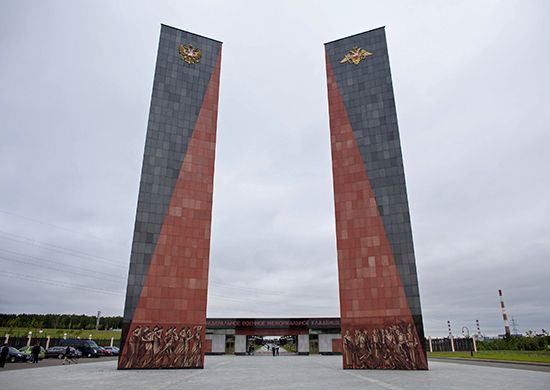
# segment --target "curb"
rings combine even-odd
[[[522,361],[502,360],[488,359],[474,358],[470,358],[448,357],[429,357],[428,360],[436,360],[438,359],[443,360],[468,361],[480,362],[497,363],[534,366],[550,367],[550,363],[536,362],[526,362]]]

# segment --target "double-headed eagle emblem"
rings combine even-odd
[[[190,64],[194,64],[199,63],[202,56],[202,53],[200,49],[194,47],[190,44],[186,45],[182,44],[180,44],[179,49],[179,53],[181,57],[186,63]]]
[[[357,47],[353,47],[344,57],[340,62],[341,63],[348,63],[358,65],[361,61],[365,59],[369,56],[373,55],[373,53],[367,51],[361,48]]]

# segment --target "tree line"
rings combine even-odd
[[[16,328],[19,327],[41,328],[64,329],[95,329],[97,317],[95,316],[71,314],[0,314],[0,327]],[[121,329],[122,324],[122,316],[112,316],[110,317],[100,317],[99,330]]]
[[[534,351],[549,350],[550,340],[550,336],[546,335],[532,335],[528,336],[514,336],[501,339],[486,340],[482,341],[477,341],[477,346],[478,350],[503,350]]]

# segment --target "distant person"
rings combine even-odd
[[[9,352],[9,347],[7,343],[4,343],[0,348],[0,368],[4,368]]]
[[[275,346],[272,346],[271,351],[272,349],[272,355],[275,356],[276,354],[276,350]]]
[[[32,363],[38,363],[39,357],[39,356],[41,349],[39,343],[37,343],[32,347],[31,352],[31,359]]]
[[[279,356],[279,346],[277,346],[276,349],[276,355]]]
[[[63,365],[68,364],[74,363],[75,364],[77,363],[76,358],[76,356],[74,355],[72,350],[70,346],[66,346],[68,347],[65,350],[65,354],[63,364],[62,362]]]
[[[71,351],[69,346],[67,346],[66,350],[65,348],[64,360],[62,364],[64,365],[66,364],[70,364],[70,359]]]

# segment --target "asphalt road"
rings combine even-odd
[[[55,358],[50,358],[41,360],[36,364],[27,362],[25,363],[21,362],[11,363],[7,362],[4,368],[0,370],[0,371],[7,371],[25,369],[31,369],[41,367],[48,367],[59,366],[63,365],[64,360]],[[101,357],[99,358],[81,358],[77,360],[79,362],[76,364],[81,364],[96,363],[102,361],[110,361],[118,359],[118,357]]]
[[[539,363],[521,362],[488,361],[476,360],[465,359],[441,358],[436,358],[430,357],[429,361],[443,362],[448,363],[480,366],[501,368],[512,369],[516,369],[533,371],[544,372],[550,372],[550,364]]]

